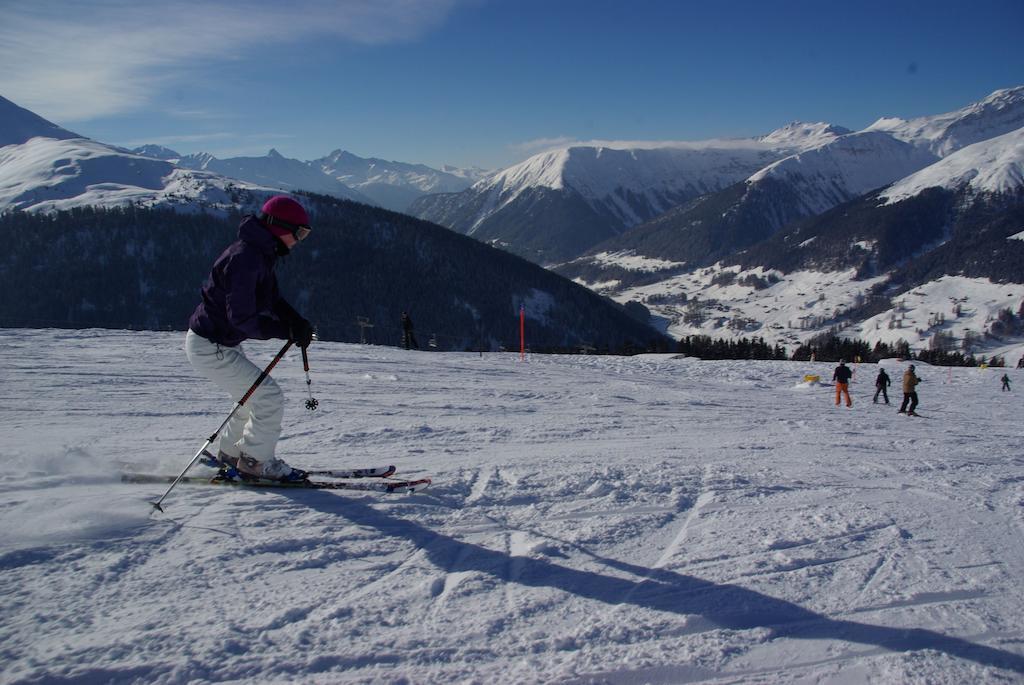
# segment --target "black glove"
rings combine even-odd
[[[290,338],[296,345],[302,349],[306,349],[312,342],[314,331],[312,324],[308,321],[302,318],[298,318],[291,323],[290,328]]]

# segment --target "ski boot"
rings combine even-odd
[[[274,458],[263,462],[242,453],[237,462],[236,469],[239,476],[244,480],[267,480],[285,482],[301,482],[307,480],[308,472],[292,467],[282,460]]]
[[[204,449],[201,453],[199,461],[200,464],[211,468],[220,469],[224,467],[233,468],[237,467],[238,457],[234,457],[227,454],[223,451],[219,451],[216,456]]]
[[[238,457],[231,456],[220,450],[216,456],[204,449],[201,454],[199,461],[200,464],[207,467],[217,469],[217,473],[212,477],[212,481],[239,480],[239,474],[237,468]]]

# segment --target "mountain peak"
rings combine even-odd
[[[266,157],[274,158],[283,159],[283,155],[280,154],[275,148],[271,148],[268,153]]]
[[[160,145],[154,144],[147,144],[133,149],[130,152],[143,156],[163,160],[170,160],[179,159],[183,156],[176,151]]]
[[[41,137],[61,140],[77,138],[83,138],[79,134],[69,131],[0,96],[0,147],[15,144],[22,144],[35,137]]]
[[[1024,102],[1024,86],[1017,86],[1009,88],[996,90],[978,103],[980,106],[991,105],[996,107],[1000,107],[1010,105],[1015,105]]]
[[[964,147],[1008,133],[1024,126],[1024,85],[995,91],[983,99],[957,110],[943,114],[906,119],[895,117],[882,117],[866,129],[885,132],[899,139],[919,147],[926,147],[942,158]]]
[[[757,139],[761,142],[780,147],[794,147],[802,149],[809,149],[828,142],[840,136],[851,133],[850,129],[825,122],[819,122],[811,123],[794,121]]]

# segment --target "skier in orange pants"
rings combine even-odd
[[[836,384],[836,397],[835,402],[836,406],[840,406],[841,397],[845,394],[846,407],[852,407],[852,402],[848,391],[849,382],[852,376],[852,372],[845,364],[845,360],[840,360],[840,364],[835,370],[833,378]]]

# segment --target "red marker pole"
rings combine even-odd
[[[521,305],[520,312],[520,343],[521,361],[525,361],[525,309],[523,305]]]

